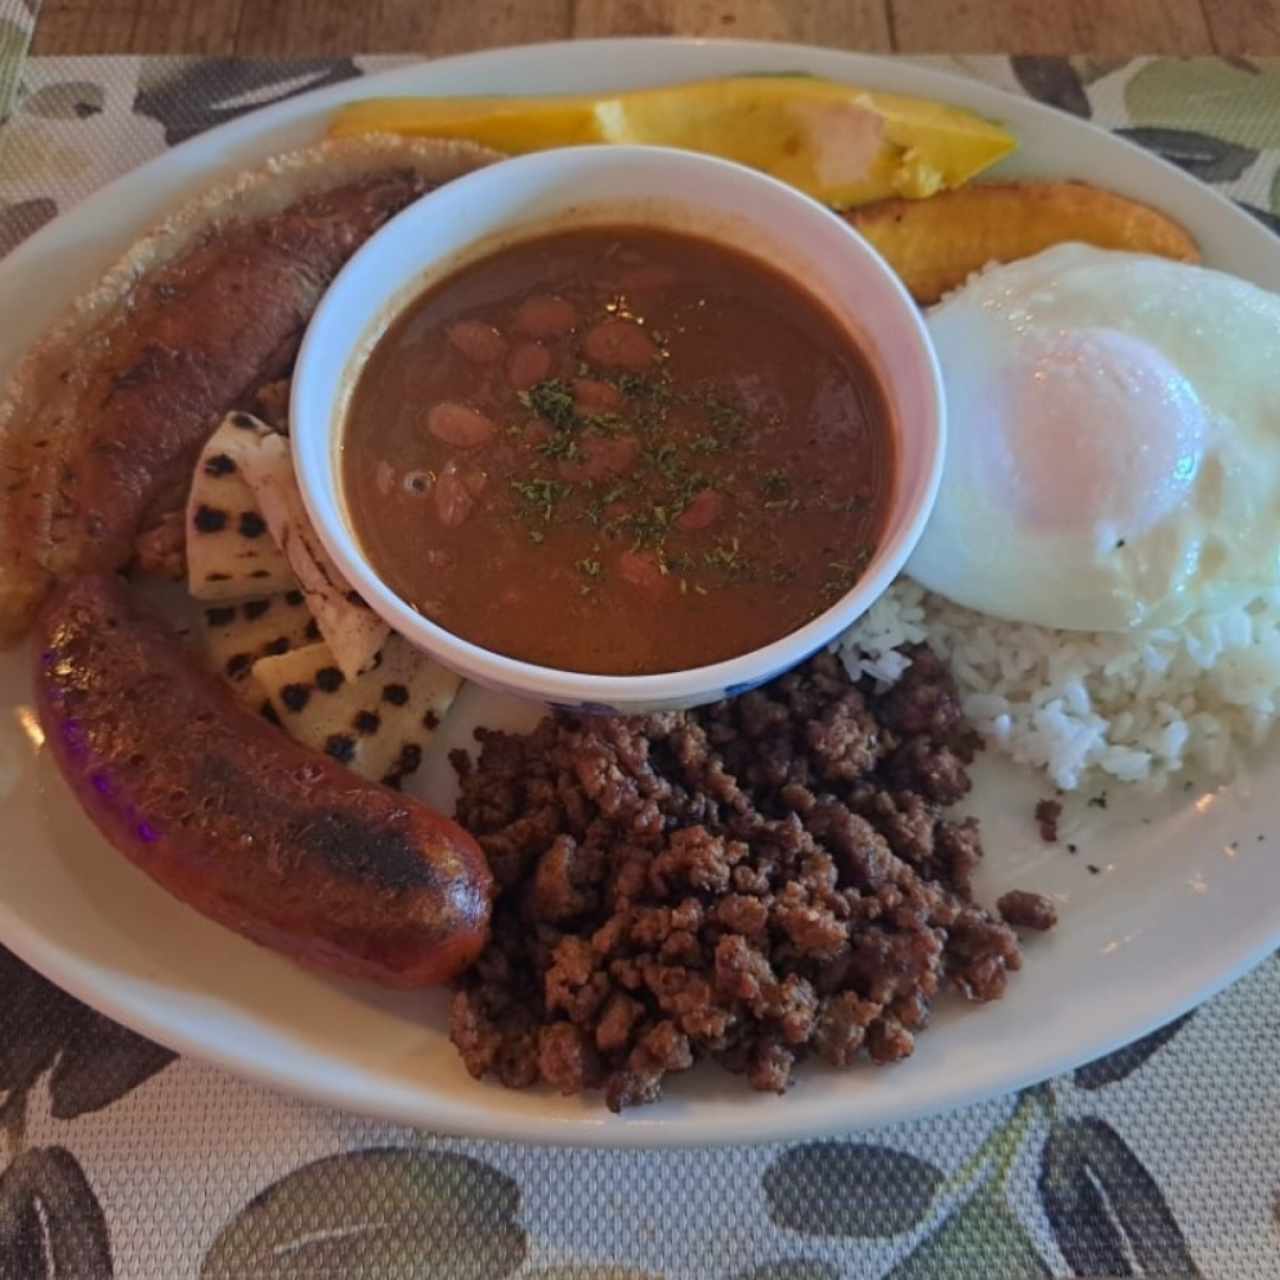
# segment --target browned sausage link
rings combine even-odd
[[[81,358],[90,363],[73,403],[51,402],[37,431],[57,442],[64,418],[89,417],[94,422],[87,447],[78,447],[73,465],[58,467],[52,459],[29,489],[36,546],[48,540],[40,559],[56,577],[117,568],[126,563],[143,516],[160,490],[188,473],[197,451],[224,412],[288,369],[300,335],[325,286],[371,232],[428,188],[423,178],[407,170],[395,170],[303,198],[279,213],[227,227],[145,280],[129,300],[128,320]]]
[[[39,710],[53,757],[92,819],[115,847],[176,897],[241,934],[319,968],[396,987],[417,987],[448,981],[473,961],[487,939],[493,880],[475,839],[450,820],[291,741],[281,731],[237,705],[223,685],[199,667],[163,622],[136,610],[117,577],[96,575],[66,584],[44,605],[35,636],[35,677]]]

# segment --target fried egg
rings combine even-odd
[[[948,408],[948,443],[940,496],[906,571],[921,584],[958,603],[1002,618],[1059,628],[1116,630],[1176,624],[1199,610],[1223,608],[1280,584],[1280,297],[1227,274],[1152,257],[1067,243],[981,275],[934,308],[926,319],[943,372]]]

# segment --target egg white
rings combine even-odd
[[[1202,609],[1218,609],[1280,584],[1280,297],[1223,273],[1156,258],[1069,244],[987,272],[935,307],[926,319],[942,367],[948,402],[948,447],[939,499],[906,571],[923,585],[957,602],[1004,618],[1059,628],[1114,630],[1174,624]]]

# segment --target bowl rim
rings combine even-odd
[[[871,607],[898,575],[922,533],[937,496],[945,459],[947,416],[943,375],[922,313],[896,273],[869,242],[833,210],[792,185],[736,161],[677,148],[636,144],[581,144],[512,156],[469,172],[424,194],[391,218],[360,246],[331,282],[309,320],[297,355],[290,397],[291,453],[305,508],[325,548],[349,582],[392,629],[457,673],[487,686],[573,708],[607,711],[675,704],[738,694],[769,681],[823,648]],[[609,165],[632,158],[679,169],[695,168],[758,188],[795,205],[799,216],[825,221],[845,237],[860,276],[874,275],[902,310],[923,378],[923,409],[911,429],[924,432],[925,474],[913,491],[897,494],[889,517],[908,513],[898,533],[878,546],[865,573],[845,594],[807,623],[760,647],[703,666],[642,675],[593,674],[545,666],[500,654],[463,638],[418,612],[386,584],[333,504],[333,511],[315,492],[324,472],[331,473],[333,494],[342,495],[333,440],[341,422],[331,403],[326,409],[324,462],[316,468],[304,447],[305,392],[332,313],[356,285],[368,261],[417,222],[434,202],[460,198],[459,189],[497,184],[514,168],[551,170],[571,154],[578,163]],[[379,337],[418,295],[404,287],[431,270],[434,263],[407,271],[398,290],[388,294],[356,340],[342,348],[339,385],[351,383],[371,351],[370,331],[379,324]],[[439,260],[465,262],[473,246],[503,235],[489,230]],[[567,197],[565,203],[586,213],[604,201]],[[897,421],[892,380],[878,370],[882,388]],[[547,217],[522,222],[517,215],[506,230],[536,229]],[[805,281],[781,266],[778,271],[807,292]]]

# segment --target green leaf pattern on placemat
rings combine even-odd
[[[954,1275],[957,1258],[970,1259],[979,1266],[986,1280],[1029,1280],[1033,1277],[1046,1277],[1051,1274],[1028,1233],[999,1190],[985,1185],[952,1214],[889,1274],[888,1280],[947,1280]]]
[[[806,1234],[872,1238],[896,1235],[911,1229],[923,1219],[945,1175],[928,1162],[888,1147],[852,1142],[830,1142],[801,1145],[785,1153],[765,1174],[764,1187],[771,1220],[779,1227]],[[831,1187],[840,1187],[840,1195],[833,1200],[829,1193]]]
[[[101,1207],[76,1158],[66,1148],[54,1146],[27,1150],[15,1157],[0,1176],[0,1277],[27,1280],[107,1280],[113,1273],[108,1227]]]
[[[8,115],[9,107],[19,82],[21,70],[28,46],[32,29],[29,18],[25,20],[18,15],[12,17],[0,15],[0,122]]]
[[[1280,69],[1260,63],[1240,65],[1217,59],[1155,59],[1141,66],[1126,84],[1124,102],[1134,125],[1158,125],[1168,128],[1204,130],[1227,141],[1257,150],[1280,148]]]
[[[34,115],[58,119],[83,119],[103,111],[105,104],[105,94],[102,85],[85,81],[64,81],[45,86],[23,99],[21,105],[23,111]]]
[[[1018,1095],[867,1137],[714,1153],[582,1153],[438,1139],[289,1102],[189,1062],[164,1069],[174,1056],[80,1005],[0,949],[0,1277],[253,1276],[482,1277],[549,1280],[952,1280],[1094,1275],[1247,1276],[1260,1255],[1276,1261],[1270,1206],[1280,1186],[1272,1162],[1279,1034],[1270,1015],[1280,971],[1274,962],[1202,1011],[1059,1079]],[[99,183],[183,137],[271,101],[396,61],[359,58],[273,63],[206,60],[33,60],[20,73],[9,123],[0,129],[0,254]],[[963,60],[962,68],[1118,130],[1280,226],[1280,63],[1036,58]],[[1185,1173],[1189,1159],[1211,1163],[1249,1244],[1225,1252],[1206,1222],[1200,1169]],[[1241,1167],[1242,1134],[1268,1158],[1262,1169]],[[0,61],[16,40],[0,0]]]
[[[1069,1265],[1083,1275],[1127,1274],[1130,1255],[1142,1266],[1142,1273],[1171,1278],[1200,1276],[1182,1234],[1157,1183],[1133,1151],[1107,1122],[1091,1115],[1054,1124],[1041,1154],[1040,1195],[1057,1243]]]
[[[312,1276],[341,1275],[357,1257],[368,1274],[393,1280],[430,1276],[443,1280],[465,1280],[476,1275],[501,1280],[520,1268],[527,1251],[525,1232],[519,1224],[520,1191],[513,1179],[468,1156],[418,1152],[408,1148],[348,1152],[303,1166],[255,1196],[217,1238],[201,1266],[201,1280],[231,1280],[248,1275],[262,1280],[309,1280]]]
[[[271,103],[361,75],[352,58],[296,59],[284,62],[263,59],[174,57],[150,59],[140,74],[133,109],[138,114],[154,118],[163,125],[166,143],[173,145],[193,135]]]
[[[663,1280],[662,1276],[655,1273],[604,1263],[587,1263],[545,1267],[522,1273],[521,1280]]]
[[[733,1280],[840,1280],[840,1273],[833,1264],[810,1259],[794,1259],[766,1263],[748,1272],[736,1276]]]

